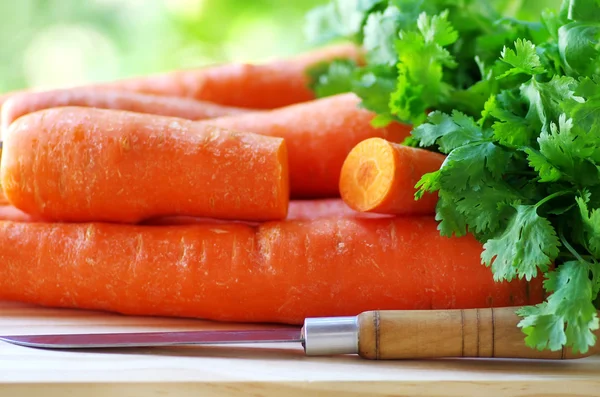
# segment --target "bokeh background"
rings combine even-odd
[[[0,0],[0,93],[30,87],[47,89],[145,74],[231,61],[262,61],[299,52],[309,48],[302,31],[304,14],[315,5],[324,4],[325,0]]]
[[[304,15],[310,9],[329,0],[0,0],[0,93],[25,88],[49,89],[161,72],[178,68],[200,67],[210,64],[233,61],[263,61],[300,52],[310,48],[303,35]],[[537,19],[542,8],[559,6],[560,0],[493,0],[506,15]]]

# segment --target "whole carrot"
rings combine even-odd
[[[147,76],[124,79],[112,82],[92,85],[96,87],[107,87],[124,90],[161,95],[193,98],[229,106],[260,109],[270,109],[315,99],[314,93],[308,87],[309,78],[307,72],[310,67],[320,62],[338,59],[350,59],[359,63],[363,63],[363,54],[360,48],[351,44],[335,44],[293,56],[255,64],[241,63],[229,63],[194,69],[180,70]]]
[[[322,219],[311,221],[282,221],[265,223],[257,227],[237,224],[219,225],[147,226],[98,223],[26,223],[0,222],[0,299],[25,302],[49,306],[102,310],[127,314],[193,317],[222,321],[300,323],[307,316],[355,315],[364,310],[381,309],[441,309],[494,307],[540,303],[544,299],[541,280],[496,283],[487,268],[480,264],[481,245],[474,238],[448,238],[440,236],[433,217],[392,217],[377,219]]]
[[[345,160],[342,169],[339,184],[342,199],[351,208],[358,211],[388,214],[408,215],[423,214],[434,214],[437,201],[437,195],[431,194],[424,195],[421,199],[415,200],[416,190],[415,186],[424,174],[438,170],[445,159],[444,155],[422,149],[406,146],[378,138],[372,138],[363,141],[352,149]]]
[[[21,117],[10,126],[5,137],[1,162],[1,177],[5,195],[14,206],[27,213],[47,220],[62,221],[106,221],[132,223],[151,217],[173,215],[202,216],[229,219],[271,220],[285,218],[289,199],[289,188],[286,145],[283,139],[230,131],[177,118],[113,110],[72,107],[64,107],[39,111]]]
[[[228,129],[253,132],[263,135],[281,137],[285,139],[289,156],[291,198],[320,198],[339,197],[339,181],[341,169],[345,158],[355,145],[364,140],[373,137],[380,137],[397,142],[403,141],[410,133],[411,126],[393,123],[384,128],[372,127],[371,122],[375,115],[371,112],[359,107],[360,98],[352,93],[346,93],[268,111],[249,113],[201,121],[207,125],[214,125]]]
[[[71,88],[38,92],[14,94],[4,102],[0,118],[2,131],[6,130],[14,120],[26,114],[41,110],[55,107],[74,106],[124,110],[143,113],[177,117],[193,120],[207,119],[246,112],[247,110],[220,105],[204,101],[199,101],[186,98],[166,97],[153,95],[94,88]]]

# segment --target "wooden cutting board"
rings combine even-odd
[[[571,361],[531,361],[468,359],[448,359],[425,361],[397,361],[379,362],[367,361],[355,356],[323,357],[305,357],[300,345],[256,345],[188,347],[103,351],[55,351],[31,349],[0,342],[0,397],[64,397],[84,395],[88,397],[112,396],[121,397],[277,396],[438,396],[459,397],[487,395],[497,397],[512,396],[600,396],[600,356]],[[130,317],[94,312],[41,308],[20,304],[0,302],[0,334],[24,334],[179,330],[231,328],[232,325],[185,319]]]

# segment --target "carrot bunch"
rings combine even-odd
[[[41,92],[16,93],[3,99],[1,124],[3,145],[0,172],[3,195],[0,212],[0,298],[43,305],[113,311],[133,315],[164,315],[235,321],[301,323],[306,316],[353,315],[365,310],[464,308],[534,304],[544,300],[541,280],[495,283],[490,272],[479,262],[482,246],[472,237],[446,238],[439,235],[434,217],[435,195],[414,201],[415,184],[423,174],[440,168],[444,156],[401,145],[412,127],[395,122],[384,128],[371,125],[375,115],[360,106],[359,98],[350,92],[316,100],[308,87],[307,68],[321,61],[344,57],[361,63],[362,53],[354,46],[340,45],[261,65],[222,65],[96,85]]]

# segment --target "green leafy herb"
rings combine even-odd
[[[567,347],[584,354],[597,342],[593,332],[599,328],[600,288],[600,43],[600,2],[596,0],[517,2],[506,0],[386,0],[378,1],[333,1],[310,16],[309,26],[320,26],[319,37],[348,38],[365,48],[367,64],[360,66],[334,62],[319,70],[313,88],[318,96],[354,91],[362,100],[362,106],[376,113],[376,126],[395,121],[413,124],[412,135],[404,144],[444,153],[447,158],[439,170],[422,176],[414,199],[420,199],[425,192],[437,192],[439,198],[435,216],[441,236],[462,236],[470,232],[483,244],[481,260],[497,281],[543,277],[548,297],[543,303],[519,309],[524,339],[531,348],[557,350]]]

